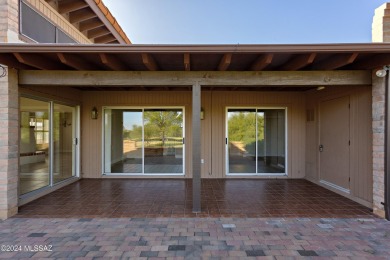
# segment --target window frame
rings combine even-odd
[[[80,105],[78,104],[65,102],[45,97],[42,97],[25,93],[22,93],[18,99],[24,98],[48,103],[49,107],[49,151],[48,158],[49,156],[49,167],[48,171],[49,177],[49,185],[40,188],[23,194],[18,190],[19,203],[22,205],[29,202],[33,198],[42,194],[46,194],[66,185],[74,182],[80,179],[81,166],[80,159],[81,150],[80,145],[80,138],[81,134],[80,129]],[[53,162],[54,158],[53,149],[53,131],[54,127],[53,124],[54,108],[55,104],[63,105],[75,108],[74,109],[75,116],[73,120],[74,126],[74,138],[77,139],[77,144],[74,150],[74,159],[75,159],[73,168],[74,172],[74,176],[59,182],[54,182],[53,173]],[[18,113],[21,113],[20,101],[19,103]],[[18,173],[18,179],[20,174],[20,167]],[[20,139],[20,129],[18,134]]]
[[[34,43],[41,43],[37,41],[24,33],[23,32],[23,19],[22,4],[24,4],[34,12],[45,20],[54,27],[55,31],[54,29],[55,34],[54,36],[55,42],[49,42],[52,43],[61,43],[63,42],[58,42],[58,31],[60,31],[70,38],[70,39],[74,41],[73,43],[79,43],[78,42],[77,40],[76,40],[63,30],[57,25],[51,21],[39,11],[34,7],[30,5],[27,1],[23,0],[19,0],[19,33],[22,39],[24,39],[29,42]],[[72,44],[72,43],[68,43],[68,44]]]
[[[143,177],[153,176],[157,177],[158,176],[186,176],[186,140],[186,124],[185,119],[186,115],[185,110],[185,106],[102,106],[102,133],[101,137],[102,142],[101,161],[101,175],[110,177],[115,176],[145,176]],[[142,138],[144,143],[144,114],[145,110],[152,109],[178,109],[182,110],[183,116],[183,128],[182,132],[183,144],[183,162],[182,160],[183,172],[181,173],[145,173],[145,148],[143,143],[142,148],[142,173],[110,173],[105,170],[106,164],[105,160],[106,146],[105,136],[106,132],[105,125],[105,109],[130,110],[142,110]]]
[[[289,160],[288,145],[289,141],[288,136],[289,129],[288,124],[288,106],[226,106],[225,109],[225,169],[225,176],[237,177],[240,176],[255,176],[272,177],[276,177],[289,176],[289,169],[288,165]],[[285,164],[284,169],[285,169],[284,173],[258,173],[258,165],[256,161],[256,173],[229,173],[229,152],[228,117],[229,110],[235,110],[233,109],[242,110],[255,110],[256,116],[260,110],[284,110],[285,116],[285,143],[284,148]],[[257,141],[256,143],[256,158],[258,152]],[[257,137],[257,119],[256,121],[256,139]]]

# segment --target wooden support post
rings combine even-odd
[[[201,212],[201,137],[200,133],[201,129],[201,122],[200,118],[201,106],[201,86],[198,81],[192,87],[192,171],[193,193],[193,213]]]

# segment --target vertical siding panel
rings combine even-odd
[[[213,178],[222,178],[225,174],[223,164],[224,164],[225,150],[225,144],[220,141],[225,138],[225,133],[223,130],[224,118],[224,112],[222,112],[224,108],[221,103],[222,95],[218,92],[213,92],[212,97],[213,97],[212,104],[213,117],[212,122],[212,161],[213,159],[212,166],[212,174]]]
[[[294,95],[292,98],[294,99],[294,103],[291,106],[291,115],[289,121],[291,121],[291,133],[288,133],[289,139],[291,142],[289,154],[291,155],[289,160],[292,167],[290,167],[291,171],[291,178],[301,178],[305,177],[305,146],[306,141],[305,114],[305,100],[300,96]]]
[[[358,153],[359,171],[358,178],[359,184],[357,188],[359,197],[372,203],[372,189],[373,181],[371,173],[372,173],[372,137],[371,117],[372,113],[371,108],[371,88],[366,88],[357,96],[358,100],[358,124],[359,134],[357,138],[359,145]],[[367,138],[369,135],[371,138]]]
[[[359,183],[360,183],[359,179],[360,175],[359,168],[359,153],[360,141],[358,140],[360,129],[357,127],[353,127],[359,125],[359,91],[358,91],[350,96],[350,142],[351,140],[350,149],[350,191],[353,196],[360,197],[361,190],[359,190]]]
[[[306,124],[307,137],[306,154],[306,167],[311,164],[310,170],[305,177],[313,182],[319,182],[319,164],[318,153],[319,127],[319,120],[318,107],[321,101],[327,100],[344,96],[350,96],[351,111],[350,112],[350,138],[351,142],[350,163],[350,175],[351,179],[350,188],[351,195],[349,197],[358,201],[364,202],[368,206],[372,201],[372,134],[371,103],[371,87],[328,87],[322,91],[311,91],[306,94],[307,108],[311,109],[315,107],[317,111],[315,122]],[[315,159],[312,153],[316,154]],[[311,169],[316,169],[315,173]]]

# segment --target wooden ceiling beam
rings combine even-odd
[[[111,35],[113,34],[107,34],[109,35],[102,36],[94,39],[94,42],[97,43],[108,43],[113,41],[116,40],[115,36]]]
[[[145,66],[151,71],[158,71],[159,69],[157,64],[153,57],[149,54],[143,53],[142,56],[142,61]]]
[[[83,32],[86,31],[87,31],[101,27],[105,26],[103,22],[98,18],[94,17],[94,18],[80,22],[79,26],[79,30]]]
[[[264,69],[272,63],[273,57],[275,55],[271,54],[266,54],[264,55],[260,55],[253,63],[250,68],[251,71],[260,71]]]
[[[6,53],[2,53],[1,55],[0,53],[0,64],[7,64],[8,67],[11,67],[17,69],[34,69],[34,68],[28,65],[19,62],[14,55]]]
[[[279,68],[279,70],[290,71],[298,70],[303,68],[307,66],[308,65],[313,63],[317,54],[316,53],[312,53],[310,54],[301,54],[294,57],[288,61],[283,65]]]
[[[72,12],[69,13],[69,19],[70,23],[74,24],[77,23],[91,19],[97,17],[97,15],[91,10],[86,8],[84,9],[83,9]]]
[[[107,44],[119,44],[119,41],[117,40],[112,40],[114,41],[107,42]]]
[[[231,63],[232,55],[231,53],[227,53],[226,55],[225,53],[221,60],[218,66],[218,70],[221,71],[226,71],[229,67]]]
[[[390,54],[378,54],[367,58],[363,59],[348,66],[348,69],[376,69],[386,65],[389,65],[390,63]]]
[[[190,61],[190,55],[189,53],[185,53],[184,56],[184,67],[185,71],[189,71],[191,70]]]
[[[368,85],[372,84],[372,72],[369,70],[363,70],[349,71],[345,70],[325,71],[264,71],[257,73],[250,71],[189,71],[88,71],[87,76],[85,71],[61,71],[54,73],[50,71],[37,71],[21,70],[19,73],[19,82],[21,85],[84,86],[146,86],[176,86],[186,88],[192,85],[196,82],[203,86],[246,86],[250,87],[263,86],[303,86],[307,87],[320,86],[335,86]]]
[[[354,62],[358,55],[358,53],[351,53],[353,54],[349,54],[333,56],[323,61],[316,64],[313,64],[312,68],[318,70],[333,70],[345,66]]]
[[[124,71],[128,70],[127,66],[124,63],[114,56],[109,54],[108,54],[103,53],[99,54],[101,61],[105,66],[112,70],[117,71]]]
[[[61,53],[57,53],[57,56],[61,62],[62,63],[76,70],[94,70],[99,69],[98,67],[88,62],[84,59],[82,59],[75,55]]]
[[[43,57],[43,55],[28,54],[20,53],[12,53],[19,62],[32,67],[35,68],[43,70],[58,70],[67,69],[67,67],[57,63],[57,62],[51,60]]]
[[[100,28],[96,28],[88,31],[87,36],[90,39],[92,39],[107,35],[111,33],[106,27],[98,27]]]
[[[86,2],[77,0],[74,0],[70,1],[59,1],[58,6],[58,12],[61,14],[65,14],[71,12],[72,12],[83,9],[89,6]]]

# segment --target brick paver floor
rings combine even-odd
[[[1,247],[0,258],[11,259],[31,258],[72,259],[112,258],[117,259],[127,258],[134,259],[236,259],[252,257],[271,259],[290,259],[312,257],[318,257],[338,259],[390,259],[390,222],[373,217],[361,219],[357,218],[26,218],[15,217],[4,221],[0,221],[0,243]]]
[[[208,217],[219,218],[223,217],[248,218],[290,217],[337,218],[368,218],[372,216],[372,211],[368,208],[322,187],[305,180],[217,179],[202,179],[202,190],[201,197],[202,213],[193,213],[192,188],[192,181],[188,179],[174,179],[170,180],[158,179],[103,179],[96,180],[84,179],[20,207],[18,217],[101,218],[162,218],[179,218]]]

